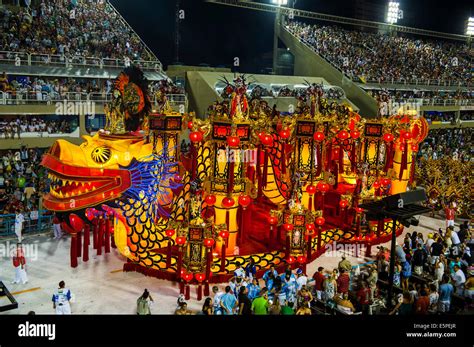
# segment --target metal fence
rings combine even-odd
[[[421,106],[474,106],[474,99],[454,99],[432,98],[405,98],[401,99],[392,99],[390,102],[398,104],[409,104]]]
[[[46,214],[46,211],[40,211],[38,214],[38,219],[31,219],[29,214],[25,216],[25,220],[23,226],[22,233],[35,233],[46,232],[52,230],[52,223],[53,215]],[[15,235],[15,226],[14,228],[15,220],[15,214],[7,214],[5,215],[0,215],[0,237],[11,236]]]
[[[13,92],[0,92],[0,105],[26,105],[33,104],[52,105],[58,102],[79,102],[86,103],[90,102],[100,104],[108,103],[112,101],[112,93],[96,93],[74,92],[63,93],[51,92],[19,91]],[[187,96],[184,94],[168,94],[167,97],[171,105],[174,106],[184,105],[187,110]],[[157,102],[156,98],[154,95],[152,100],[153,104]]]
[[[0,64],[8,64],[18,66],[45,66],[71,68],[72,67],[85,67],[89,68],[93,67],[101,69],[108,68],[114,68],[121,69],[127,66],[134,65],[139,66],[142,70],[147,71],[163,72],[162,63],[157,60],[153,61],[139,60],[133,60],[128,58],[120,59],[112,59],[93,57],[88,57],[77,55],[68,56],[60,55],[55,55],[32,53],[9,51],[0,51]]]

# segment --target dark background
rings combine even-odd
[[[185,11],[185,19],[180,22],[180,32],[179,61],[189,65],[208,64],[212,66],[231,66],[234,57],[240,57],[242,72],[258,72],[262,67],[263,58],[270,59],[273,46],[273,34],[274,14],[208,3],[203,0],[180,0],[180,8]],[[116,7],[162,62],[166,66],[176,61],[175,36],[175,24],[176,0],[111,0],[112,4]],[[400,25],[464,35],[467,18],[474,15],[474,1],[460,0],[441,1],[435,0],[400,0],[400,7],[404,12],[404,18],[396,24]],[[383,22],[388,0],[297,0],[295,8],[335,15]],[[270,3],[270,0],[259,0],[259,2]]]

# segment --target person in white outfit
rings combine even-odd
[[[54,239],[61,239],[62,235],[61,224],[61,222],[58,216],[57,217],[56,213],[53,219],[53,223]]]
[[[28,279],[26,271],[26,262],[23,251],[22,246],[19,242],[17,245],[17,249],[14,255],[13,256],[13,264],[15,268],[15,279],[12,283],[12,284],[16,284],[20,283],[25,284],[28,282]]]
[[[18,238],[18,242],[22,243],[22,233],[24,218],[23,214],[21,214],[20,210],[16,210],[15,222],[14,226],[15,230],[15,234],[16,234]]]
[[[70,300],[71,302],[71,292],[69,289],[65,288],[65,283],[66,282],[62,281],[59,283],[59,287],[54,293],[52,299],[53,303],[53,307],[56,311],[57,316],[58,315],[70,315],[71,313]]]

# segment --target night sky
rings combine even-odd
[[[179,53],[179,61],[189,65],[208,64],[212,66],[230,66],[237,55],[241,60],[241,71],[256,73],[262,66],[262,57],[272,51],[274,14],[207,3],[202,0],[180,0],[180,8],[185,11],[185,19],[181,21],[180,28],[181,39]],[[111,0],[112,4],[116,7],[162,62],[166,66],[175,62],[175,22],[176,0]],[[404,10],[404,19],[399,22],[400,25],[459,34],[463,34],[465,30],[465,22],[469,16],[474,16],[474,1],[462,0],[400,0],[400,8]],[[297,0],[295,8],[348,17],[354,17],[351,0]],[[386,4],[388,0],[371,0],[377,3]],[[260,0],[259,2],[270,3],[270,0]]]

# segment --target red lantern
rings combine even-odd
[[[229,237],[229,231],[224,230],[220,232],[219,235],[221,238],[225,239]]]
[[[316,193],[316,187],[312,185],[308,185],[310,186],[307,186],[306,191],[308,194],[312,195]]]
[[[182,180],[182,176],[178,174],[175,174],[173,178],[176,183],[180,183]]]
[[[294,225],[289,223],[285,223],[284,225],[283,223],[283,227],[287,232],[288,230],[288,232],[293,230],[294,229]]]
[[[414,152],[418,152],[418,145],[417,144],[413,144],[411,147],[411,150]]]
[[[375,189],[379,189],[381,186],[380,182],[379,181],[375,181],[373,184],[373,186]]]
[[[276,225],[278,222],[278,217],[274,216],[269,216],[268,219],[269,224],[272,225]]]
[[[382,178],[381,181],[382,186],[386,187],[386,186],[390,185],[391,181],[389,178]]]
[[[186,237],[182,236],[178,236],[176,239],[176,244],[180,245],[180,246],[185,244],[186,242]]]
[[[198,282],[202,282],[205,278],[205,275],[200,273],[199,273],[195,275],[195,277]]]
[[[350,136],[349,132],[345,131],[347,130],[342,130],[338,133],[337,137],[342,140],[345,140],[349,138]]]
[[[362,208],[358,207],[355,209],[357,213],[361,213],[365,210]]]
[[[356,130],[352,130],[350,134],[353,139],[357,139],[359,138],[361,134],[360,131]]]
[[[222,206],[225,208],[232,208],[230,207],[234,206],[235,202],[232,198],[228,197],[226,197],[222,199]]]
[[[279,133],[280,137],[283,139],[288,139],[290,137],[290,133],[291,134],[289,129],[285,128],[286,129],[282,129]]]
[[[189,282],[192,281],[193,277],[194,277],[192,273],[186,273],[184,276],[185,281]]]
[[[251,204],[252,200],[250,196],[241,194],[238,199],[238,204],[244,208],[248,207]]]
[[[289,256],[287,260],[288,265],[289,264],[292,264],[296,262],[296,258],[293,256]]]
[[[214,206],[214,205],[216,202],[216,196],[211,194],[206,196],[205,201],[208,206]]]
[[[206,238],[205,240],[204,238],[204,243],[205,247],[211,248],[211,246],[212,248],[215,242],[214,239],[210,238]]]
[[[315,221],[317,225],[321,226],[325,224],[325,218],[323,217],[317,217]]]
[[[240,138],[237,136],[228,136],[227,139],[227,143],[229,147],[238,147],[240,143]]]
[[[198,131],[194,131],[196,132],[191,132],[189,135],[190,140],[195,143],[202,141],[203,137],[203,136],[202,132]]]
[[[188,121],[187,126],[189,130],[190,128],[190,131],[193,127],[193,121]]]
[[[410,131],[402,131],[401,134],[400,134],[403,139],[407,140],[411,139],[411,135]]]
[[[265,133],[263,131],[259,131],[258,133],[257,131],[257,135],[260,140],[260,142],[262,137]]]
[[[304,256],[298,256],[297,261],[297,262],[301,264],[305,264],[306,262],[306,257]]]
[[[346,208],[348,205],[349,204],[347,200],[342,200],[339,202],[339,206],[342,208]]]
[[[175,230],[173,229],[169,229],[165,232],[167,236],[167,237],[171,238],[175,233]]]
[[[71,227],[73,228],[75,232],[80,232],[84,227],[84,223],[82,219],[78,216],[75,214],[70,214],[69,219]]]
[[[263,134],[260,138],[261,143],[265,146],[272,146],[273,144],[273,137],[271,135],[267,134]]]
[[[306,230],[310,232],[311,232],[315,229],[315,225],[312,223],[310,224],[306,224]]]
[[[315,132],[313,136],[314,140],[318,142],[322,142],[325,138],[325,136],[323,132],[318,131],[316,132]]]
[[[322,181],[318,182],[317,186],[317,190],[318,190],[323,193],[327,193],[325,192],[329,191],[330,187],[326,182]]]
[[[387,142],[392,142],[394,139],[394,135],[390,133],[385,133],[383,136],[384,141]]]

